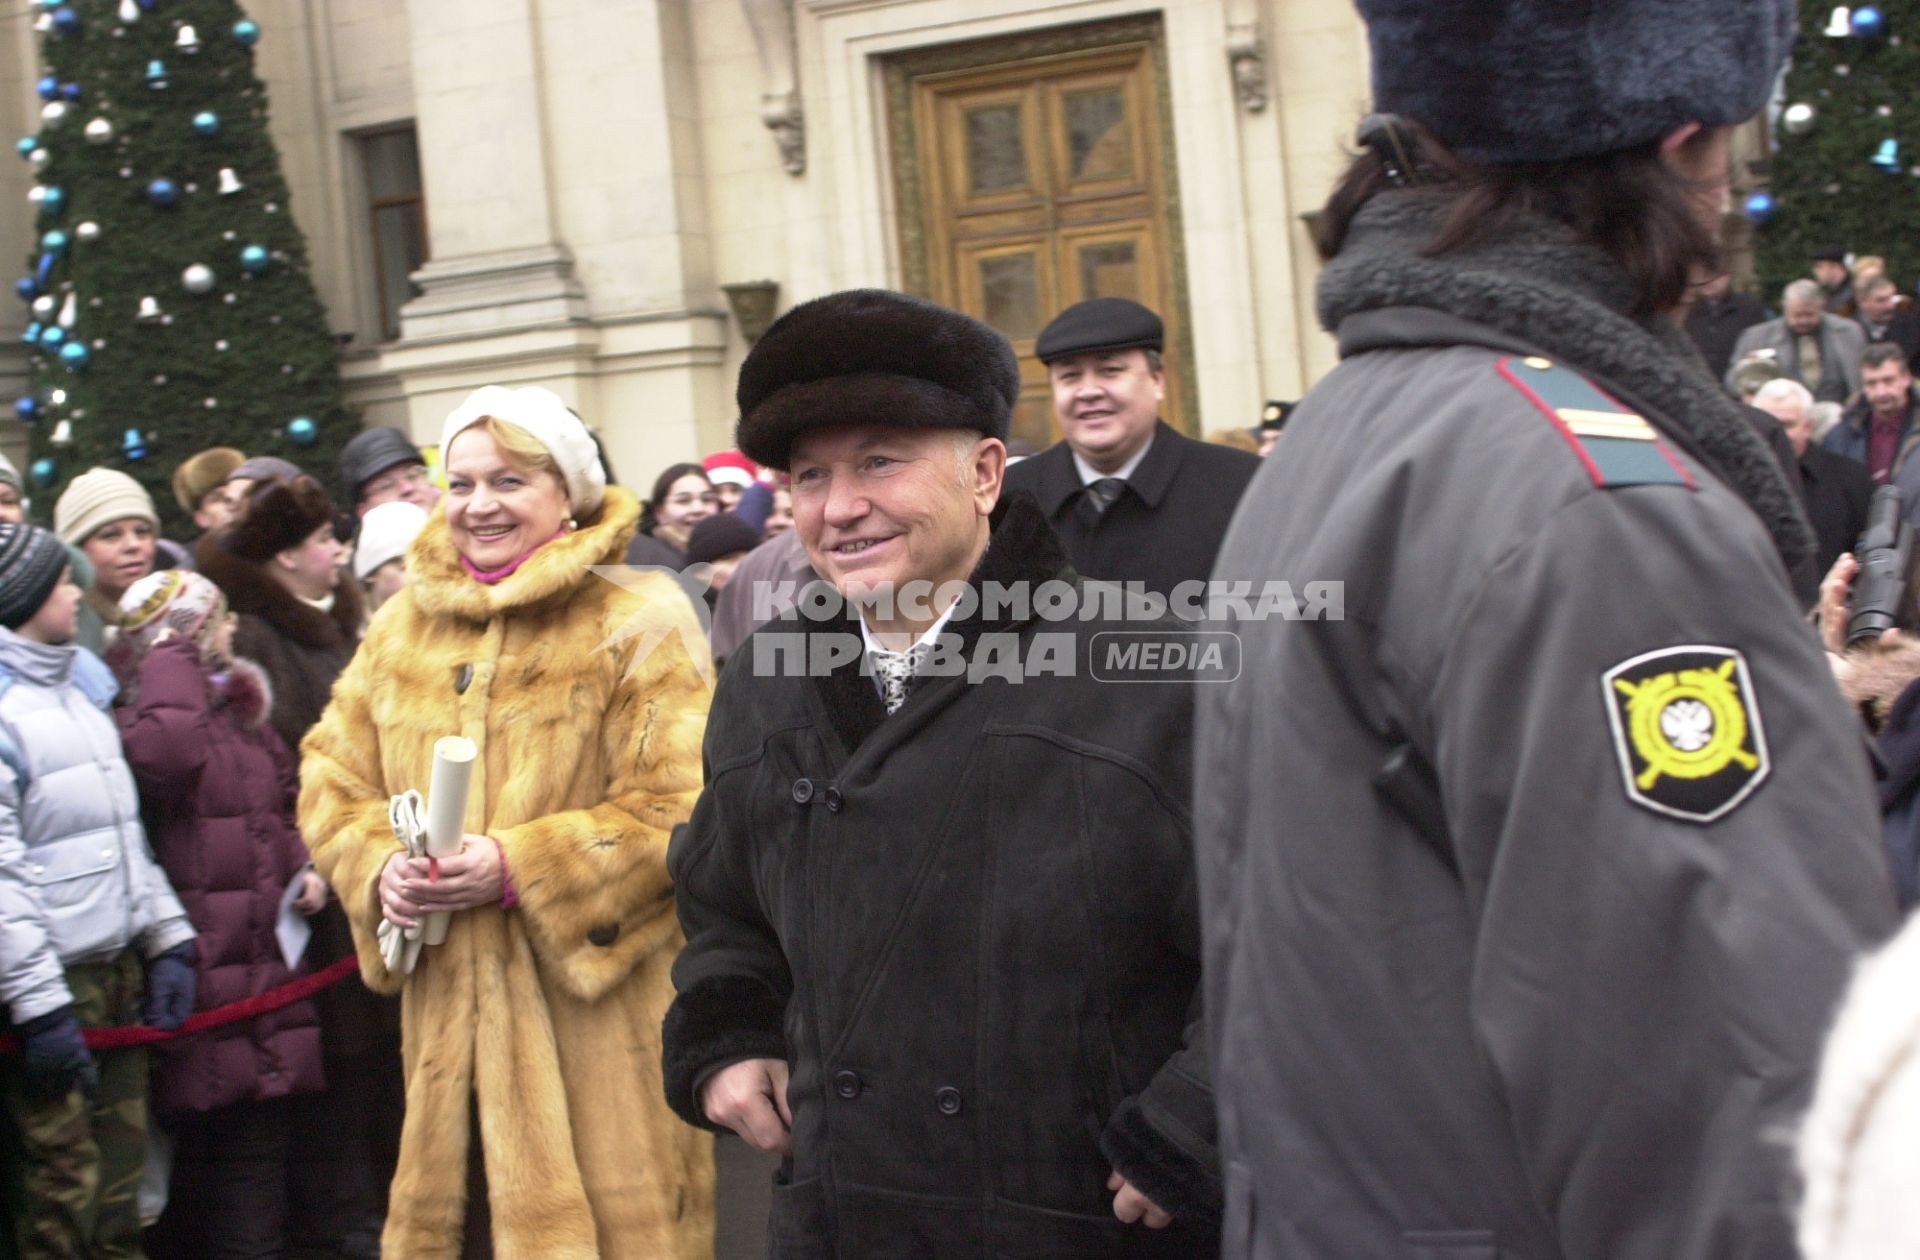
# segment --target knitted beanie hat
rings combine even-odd
[[[68,550],[52,532],[30,523],[0,523],[0,626],[14,631],[34,617],[47,602],[69,562]]]
[[[469,394],[444,422],[440,443],[441,458],[444,462],[455,438],[467,428],[491,417],[524,430],[551,454],[564,482],[574,515],[588,518],[599,508],[607,482],[598,447],[585,424],[557,395],[537,385],[514,388],[483,386]]]
[[[427,511],[414,504],[399,499],[374,506],[361,520],[352,561],[354,576],[363,581],[375,570],[389,562],[403,557],[430,517]]]
[[[24,483],[18,470],[4,454],[0,454],[0,484],[10,485],[17,493],[24,493]]]
[[[143,519],[157,530],[159,522],[152,500],[147,490],[129,475],[114,469],[95,467],[73,479],[56,502],[54,513],[54,529],[63,541],[79,545],[98,530],[117,521],[132,518]]]

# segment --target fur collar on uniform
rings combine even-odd
[[[344,573],[337,587],[332,610],[325,612],[293,595],[259,564],[236,557],[219,544],[218,532],[203,536],[194,548],[198,571],[220,587],[234,613],[260,618],[289,640],[311,648],[327,648],[356,642],[364,620],[363,607],[357,583]]]
[[[454,546],[444,510],[435,510],[407,555],[410,580],[405,593],[425,615],[483,622],[502,612],[539,603],[571,593],[588,580],[596,580],[590,566],[621,564],[639,519],[639,505],[632,493],[621,486],[607,488],[597,519],[542,545],[528,556],[515,572],[494,584],[481,583],[467,573]]]
[[[1496,329],[1600,378],[1652,411],[1655,424],[1672,428],[1757,512],[1790,573],[1814,551],[1811,530],[1782,470],[1731,398],[1722,392],[1675,321],[1663,318],[1641,323],[1628,315],[1634,301],[1627,278],[1601,250],[1574,242],[1567,230],[1544,219],[1491,243],[1434,257],[1424,252],[1441,224],[1446,200],[1425,189],[1376,195],[1356,216],[1340,254],[1325,267],[1318,285],[1319,320],[1332,332],[1348,316],[1399,305],[1436,309]]]
[[[1065,551],[1032,495],[1024,491],[1006,492],[989,517],[990,543],[968,582],[977,589],[990,582],[1007,587],[1025,582],[1031,591],[1048,580],[1077,581]],[[826,709],[844,748],[851,752],[887,718],[874,681],[861,658],[817,679]],[[961,654],[970,659],[975,644],[983,634],[1017,630],[1024,622],[1013,617],[1005,606],[995,606],[993,619],[985,617],[986,605],[982,600],[971,616],[950,621],[942,635],[959,635]],[[809,622],[809,632],[859,635],[858,613],[847,607],[835,615]],[[911,684],[906,712],[923,679]]]

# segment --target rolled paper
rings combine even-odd
[[[465,737],[452,736],[439,739],[434,746],[434,761],[427,802],[427,851],[430,858],[446,858],[457,854],[466,829],[465,823],[473,763],[477,757],[477,745]],[[422,938],[427,945],[438,945],[445,941],[450,919],[449,913],[442,911],[428,914],[422,924]]]

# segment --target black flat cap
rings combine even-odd
[[[1128,299],[1105,297],[1085,300],[1068,307],[1042,330],[1035,342],[1035,355],[1044,363],[1075,355],[1133,349],[1164,350],[1164,329],[1160,317],[1147,307]]]
[[[388,469],[401,464],[423,464],[424,458],[408,437],[397,428],[379,427],[360,432],[342,448],[340,459],[341,480],[346,493],[345,500],[348,504],[357,504],[362,486]]]
[[[809,430],[855,424],[927,429],[966,428],[1005,440],[1019,386],[1018,363],[1008,339],[982,322],[928,301],[885,290],[865,289],[835,293],[797,306],[775,321],[742,363],[736,394],[740,414],[735,445],[756,462],[787,471],[793,439]]]
[[[1827,244],[1813,251],[1810,256],[1810,261],[1827,261],[1844,264],[1846,260],[1846,251],[1844,247],[1838,244]]]

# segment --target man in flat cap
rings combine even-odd
[[[356,517],[364,517],[372,508],[386,502],[405,501],[430,511],[439,500],[441,492],[432,480],[424,458],[405,433],[393,427],[378,427],[362,431],[347,443],[340,456],[341,481]]]
[[[1163,326],[1159,317],[1145,306],[1123,298],[1105,297],[1078,302],[1057,316],[1037,337],[1036,354],[1046,366],[1062,442],[1008,470],[1008,488],[1032,492],[1083,576],[1137,584],[1164,596],[1181,583],[1206,581],[1235,505],[1260,463],[1251,453],[1188,439],[1158,418],[1166,387]]]
[[[740,371],[738,446],[759,463],[792,473],[795,526],[823,583],[735,650],[718,683],[704,748],[707,789],[667,855],[687,944],[673,970],[678,997],[663,1026],[665,1092],[682,1117],[784,1155],[770,1214],[771,1255],[786,1260],[1198,1257],[1218,1250],[1212,1100],[1199,1039],[1195,905],[1188,821],[1190,686],[1108,686],[1090,668],[1095,637],[1122,629],[1170,644],[1191,630],[1128,616],[1144,602],[1076,576],[1031,497],[1002,493],[1006,438],[1019,378],[1011,345],[983,323],[920,300],[868,289],[832,295],[791,310],[758,341]],[[1099,598],[1104,615],[1082,618],[1079,607]]]
[[[1297,1256],[1663,1260],[1786,1260],[1793,1255],[1789,1147],[1821,1040],[1855,955],[1893,927],[1893,898],[1861,736],[1788,584],[1813,541],[1794,491],[1741,409],[1700,366],[1677,323],[1692,285],[1715,272],[1732,128],[1764,105],[1794,38],[1793,0],[1623,0],[1575,6],[1544,0],[1365,0],[1377,113],[1322,215],[1318,310],[1344,360],[1292,413],[1282,448],[1253,480],[1220,553],[1216,581],[1344,583],[1342,619],[1239,621],[1247,669],[1234,686],[1199,688],[1196,803],[1210,1035],[1219,1085],[1227,1260]]]

